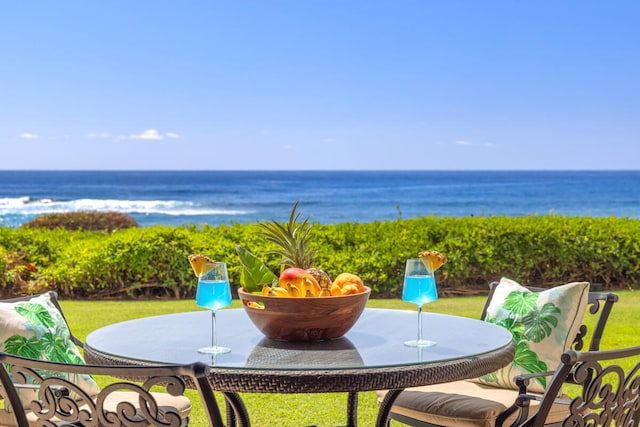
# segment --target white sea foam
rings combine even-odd
[[[0,198],[0,211],[4,211],[4,209],[18,208],[24,205],[30,201],[29,197],[25,196],[24,197],[12,198]]]
[[[107,199],[87,199],[69,200],[35,199],[26,196],[14,198],[0,198],[0,215],[40,215],[50,213],[56,213],[80,211],[108,211],[132,214],[143,214],[147,215],[158,214],[176,216],[225,215],[246,215],[252,213],[248,210],[230,209],[204,205],[193,202],[153,200],[129,200]]]

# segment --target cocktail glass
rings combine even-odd
[[[216,310],[231,305],[232,300],[229,283],[226,263],[222,262],[214,262],[207,265],[203,272],[198,278],[198,284],[196,294],[196,304],[201,307],[209,309],[212,314],[212,345],[198,349],[198,353],[211,354],[227,353],[231,351],[230,348],[218,346],[216,332]]]
[[[404,345],[412,347],[428,347],[436,345],[435,341],[428,340],[423,338],[422,327],[422,306],[426,303],[432,302],[438,299],[434,273],[431,269],[429,265],[419,258],[407,259],[405,272],[402,299],[405,301],[413,303],[418,306],[418,323],[417,340],[406,341]]]

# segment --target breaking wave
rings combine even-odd
[[[187,216],[220,215],[244,215],[251,214],[252,210],[245,210],[213,206],[209,204],[190,201],[138,200],[94,199],[58,200],[45,198],[37,199],[25,196],[14,198],[0,198],[0,215],[32,216],[53,213],[58,213],[80,211],[105,211],[118,212],[130,214],[152,215]]]

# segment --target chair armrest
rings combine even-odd
[[[518,415],[512,425],[513,426],[517,426],[523,423],[529,416],[529,403],[533,400],[540,401],[543,395],[529,394],[527,388],[531,380],[542,377],[554,376],[554,371],[544,371],[546,372],[524,374],[518,375],[514,377],[514,381],[518,388],[518,396],[514,404],[505,411],[504,416],[501,416],[498,424],[501,426],[503,421],[508,417],[506,416],[512,414],[518,410]]]
[[[24,384],[14,383],[15,390],[19,393],[22,391],[34,393],[40,396],[40,394],[42,387],[40,384]],[[55,397],[59,399],[71,396],[70,395],[70,391],[67,387],[60,385],[51,385],[47,387],[53,393]],[[4,397],[0,393],[0,398],[4,399]]]
[[[514,381],[518,388],[519,394],[527,394],[527,388],[531,380],[542,377],[549,377],[554,375],[554,371],[544,371],[546,372],[524,374],[518,375],[514,377]]]
[[[71,394],[68,388],[61,385],[52,385],[47,387],[54,392],[55,396],[59,398],[63,397],[67,397]],[[19,391],[21,390],[40,391],[42,385],[38,384],[24,384],[14,383],[14,387]]]
[[[543,397],[542,395],[528,394],[519,394],[516,400],[516,406],[521,407],[527,407],[530,401],[542,401]],[[570,399],[555,398],[553,403],[568,405],[572,402]]]

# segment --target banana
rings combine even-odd
[[[286,283],[289,295],[292,297],[305,297],[307,293],[289,282]]]
[[[312,276],[308,276],[310,277],[304,279],[304,284],[306,289],[305,293],[307,297],[318,297],[322,289],[315,279],[314,280]]]
[[[263,309],[265,308],[263,304],[262,306],[261,303],[253,301],[249,301],[248,303],[247,301],[247,306],[248,306],[255,309]]]
[[[271,287],[265,284],[262,289],[262,296],[267,296],[290,297],[289,291],[287,289],[280,287]]]
[[[272,290],[275,296],[284,297],[289,297],[290,295],[287,289],[279,287],[273,287]]]
[[[306,273],[297,277],[293,280],[281,277],[278,285],[272,287],[265,284],[262,289],[262,295],[267,296],[306,298],[335,296],[348,295],[360,293],[366,290],[360,277],[350,273],[343,273],[337,276],[333,283],[327,282],[319,283],[312,274]],[[323,274],[328,278],[327,273]]]

